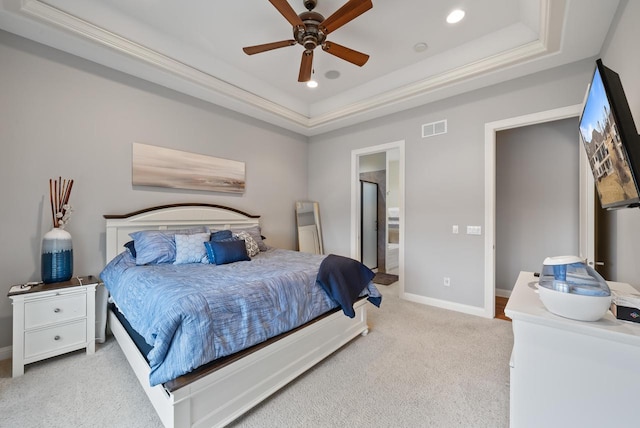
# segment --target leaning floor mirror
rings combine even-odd
[[[318,202],[302,201],[297,202],[295,211],[296,215],[297,232],[298,240],[298,251],[313,254],[324,254],[322,238],[322,233],[319,210],[319,206]]]

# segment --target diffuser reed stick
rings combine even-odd
[[[60,177],[56,180],[51,178],[49,183],[50,187],[50,203],[51,205],[53,228],[63,228],[68,223],[69,217],[72,211],[69,201],[70,196],[74,181],[73,179],[63,179]]]

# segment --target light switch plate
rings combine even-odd
[[[482,230],[481,226],[467,226],[467,234],[470,235],[480,235],[482,234],[481,230]]]

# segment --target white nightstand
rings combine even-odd
[[[24,372],[24,365],[86,347],[87,354],[95,353],[95,298],[96,286],[101,283],[97,276],[86,276],[84,277],[73,277],[70,281],[57,283],[33,285],[27,290],[12,288],[8,295],[12,299],[13,309],[13,348],[12,377],[22,376]]]

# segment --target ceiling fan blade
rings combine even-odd
[[[307,82],[311,80],[313,57],[313,50],[305,50],[302,55],[302,57],[299,75],[298,82]]]
[[[323,32],[326,35],[334,31],[359,16],[373,7],[372,0],[349,0],[349,1],[327,18],[320,24],[320,28]]]
[[[284,47],[291,46],[295,45],[297,42],[292,39],[290,40],[286,40],[264,44],[246,47],[243,48],[243,50],[247,55],[251,55],[271,50]]]
[[[287,0],[269,0],[272,5],[282,14],[293,27],[304,26],[303,22],[290,5]]]
[[[343,46],[338,44],[327,41],[322,45],[322,49],[327,52],[335,56],[354,64],[359,66],[363,66],[369,59],[369,55],[365,54]]]

